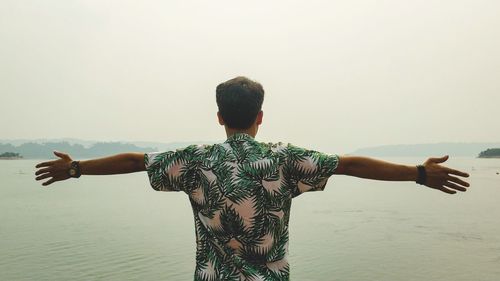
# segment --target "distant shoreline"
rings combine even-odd
[[[487,159],[492,159],[490,158],[496,159],[500,159],[500,156],[481,156],[476,158]]]

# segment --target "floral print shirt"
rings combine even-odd
[[[209,145],[193,145],[174,151],[146,153],[145,163],[151,186],[157,191],[182,191],[188,195],[193,210],[196,232],[196,266],[194,276],[194,281],[205,281],[226,280],[231,281],[254,280],[277,281],[289,280],[288,247],[288,226],[292,199],[305,192],[323,190],[329,177],[333,174],[338,165],[339,159],[338,155],[323,153],[294,146],[290,144],[257,142],[250,134],[236,133],[228,138],[224,143]]]

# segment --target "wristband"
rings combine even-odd
[[[70,177],[77,178],[79,178],[81,175],[81,171],[79,163],[79,161],[72,161],[70,167],[70,168],[68,172]]]
[[[427,178],[427,176],[425,168],[423,165],[417,165],[418,174],[417,178],[416,183],[421,185],[425,185]]]

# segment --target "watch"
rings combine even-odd
[[[70,165],[69,171],[68,172],[70,177],[77,178],[79,178],[81,175],[81,171],[79,161],[72,161]]]
[[[417,168],[418,174],[417,178],[416,183],[421,185],[425,185],[427,180],[427,175],[425,167],[422,165],[418,165],[416,166]]]

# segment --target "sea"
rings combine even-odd
[[[452,281],[500,281],[500,159],[452,158],[444,164],[470,173],[470,187],[467,192],[451,195],[410,182],[384,182],[337,175],[331,176],[324,191],[306,193],[293,200],[290,221],[290,251],[291,281],[358,281],[387,280],[416,281],[429,280]],[[180,281],[193,280],[195,264],[195,237],[193,216],[187,195],[180,192],[157,192],[150,187],[146,173],[106,176],[85,176],[44,187],[33,179],[37,160],[0,160],[0,280],[12,281],[23,280],[128,280],[155,281],[159,280]],[[381,158],[388,161],[409,164],[422,163],[426,158]]]

